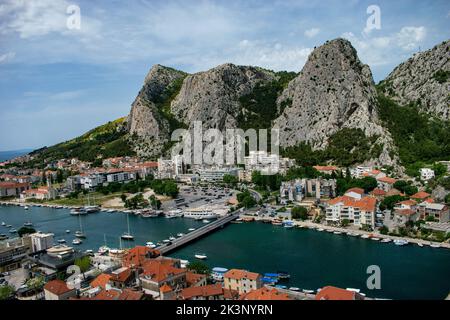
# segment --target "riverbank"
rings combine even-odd
[[[391,241],[398,240],[406,240],[410,243],[425,246],[438,246],[442,248],[450,249],[450,243],[446,242],[435,242],[427,240],[420,239],[407,237],[401,237],[389,235],[385,235],[375,232],[370,232],[361,230],[344,228],[342,227],[329,226],[308,221],[300,221],[294,220],[293,223],[294,227],[299,228],[306,228],[318,231],[323,229],[322,233],[323,232],[331,232],[329,233],[338,232],[344,234],[357,236],[368,240],[375,241],[374,239],[378,239],[377,241],[380,241],[384,239],[390,239]],[[272,221],[277,218],[264,218],[245,215],[240,215],[244,220],[248,220],[252,219],[255,221],[260,222],[269,220]]]

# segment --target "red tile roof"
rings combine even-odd
[[[397,180],[393,178],[389,177],[385,177],[377,179],[378,181],[383,182],[389,184],[394,184]]]
[[[408,216],[414,215],[416,212],[416,211],[409,209],[399,209],[395,211],[398,214]]]
[[[334,166],[314,166],[313,168],[317,170],[318,171],[334,171],[338,170],[338,167]]]
[[[186,288],[181,291],[181,294],[182,298],[187,300],[190,299],[197,297],[204,297],[219,296],[223,296],[224,294],[223,288],[222,288],[221,284],[211,284],[211,285],[192,287]]]
[[[362,195],[364,194],[364,189],[360,188],[355,188],[357,187],[349,189],[345,192],[348,193],[352,192]]]
[[[373,195],[378,196],[382,196],[386,195],[386,192],[384,190],[377,188],[375,188],[372,192]]]
[[[142,300],[142,299],[144,296],[145,295],[141,292],[133,290],[126,288],[127,289],[123,289],[121,294],[119,295],[118,300]]]
[[[363,197],[362,199],[358,200],[348,196],[342,196],[329,200],[328,203],[330,205],[335,205],[339,203],[343,203],[344,206],[349,207],[354,207],[359,208],[363,211],[374,211],[376,207],[376,202],[377,202],[376,198],[370,197]]]
[[[132,274],[133,271],[129,268],[122,268],[115,271],[111,274],[111,276],[110,280],[119,282],[123,283],[127,282],[130,278]]]
[[[169,259],[162,260],[151,260],[144,262],[143,267],[142,265],[143,270],[142,274],[143,276],[152,280],[156,282],[163,282],[168,278],[175,275],[179,275],[185,273],[187,270],[174,267],[173,264],[174,262]]]
[[[73,289],[68,288],[67,283],[61,280],[52,280],[45,284],[44,289],[54,294],[59,296],[65,293],[72,291]]]
[[[113,289],[109,290],[103,290],[98,293],[95,297],[91,298],[91,300],[117,300],[121,294],[122,293],[118,290]]]
[[[160,291],[163,293],[165,293],[172,292],[173,290],[171,286],[170,286],[166,283],[165,283],[160,287]]]
[[[271,289],[264,287],[261,288],[242,295],[240,299],[241,300],[292,300],[288,295],[280,292],[277,289],[273,288]]]
[[[411,200],[406,200],[399,202],[399,204],[403,204],[408,206],[412,206],[417,205],[417,202],[414,200],[409,199]]]
[[[421,191],[411,196],[412,199],[425,199],[431,196],[430,194],[423,191]]]
[[[111,277],[111,275],[103,273],[102,273],[93,280],[90,284],[91,287],[93,288],[100,287],[104,289],[105,289],[106,285],[109,281]]]
[[[186,274],[186,281],[189,287],[190,286],[194,285],[206,278],[206,275],[199,274],[192,272],[188,271]]]
[[[29,183],[25,183],[7,182],[0,182],[0,188],[8,188],[8,189],[12,188],[16,188],[29,187],[30,185]]]
[[[159,256],[159,251],[149,248],[145,246],[136,246],[128,251],[124,257],[122,261],[123,266],[130,267],[137,267],[142,266],[142,265],[148,258],[153,257]]]
[[[236,269],[231,269],[224,274],[224,278],[228,278],[240,280],[243,279],[257,280],[260,275],[260,274],[244,270]]]
[[[327,287],[322,288],[315,298],[317,300],[355,300],[356,294],[355,292],[350,291],[343,289],[331,286],[327,286]]]

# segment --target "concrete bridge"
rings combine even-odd
[[[231,213],[205,225],[178,238],[174,240],[170,243],[164,244],[156,248],[156,249],[160,251],[162,255],[167,254],[167,253],[187,244],[217,229],[222,227],[226,224],[238,218],[239,216],[239,211],[234,211],[236,212]]]

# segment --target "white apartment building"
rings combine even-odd
[[[326,221],[330,223],[341,223],[345,219],[355,226],[360,226],[367,225],[374,229],[375,225],[376,198],[370,197],[364,197],[360,199],[356,199],[346,195],[328,201],[326,208]]]
[[[363,177],[364,175],[365,174],[370,172],[374,169],[370,166],[358,166],[354,168],[352,168],[350,169],[350,173],[353,178],[357,178],[358,179]]]
[[[249,156],[244,157],[245,169],[248,171],[259,171],[263,174],[267,175],[286,172],[289,168],[295,165],[295,161],[291,159],[287,158],[281,158],[276,154],[270,154],[265,151],[250,151]]]
[[[199,169],[198,171],[200,178],[201,181],[208,182],[222,181],[224,176],[227,175],[238,176],[238,171],[240,171],[236,168],[211,167],[213,168],[209,168]]]
[[[434,178],[435,177],[435,173],[434,170],[427,168],[421,168],[420,171],[421,180],[427,181]]]
[[[32,252],[36,252],[40,251],[45,250],[52,247],[53,246],[54,234],[50,233],[35,233],[30,235],[31,239],[31,248]]]

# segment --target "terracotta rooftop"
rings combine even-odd
[[[99,275],[90,283],[90,286],[93,288],[100,287],[104,289],[105,289],[106,285],[109,281],[111,277],[111,275],[103,273]]]
[[[170,264],[171,261],[166,259],[167,260],[149,260],[145,262],[142,267],[143,269],[142,276],[150,279],[156,282],[162,282],[166,279],[174,275],[178,275],[186,272],[186,270],[184,269],[177,268],[173,266],[173,260]]]
[[[126,288],[127,289],[123,289],[121,294],[119,295],[118,300],[142,300],[142,299],[144,295],[142,292],[137,291]]]
[[[123,266],[130,267],[135,267],[142,266],[142,265],[148,258],[157,256],[159,255],[159,251],[149,248],[145,246],[137,246],[127,251],[122,261]]]
[[[118,300],[118,299],[121,294],[122,293],[118,290],[112,289],[110,290],[103,290],[98,293],[95,297],[91,298],[91,300]]]
[[[236,269],[231,269],[224,274],[224,278],[229,278],[241,280],[239,279],[245,279],[256,280],[260,275],[260,274],[244,270]]]
[[[349,189],[345,192],[348,193],[352,192],[362,195],[364,194],[364,189],[360,188],[355,188],[357,187]]]
[[[389,177],[384,177],[377,179],[378,181],[390,184],[394,184],[397,180],[393,178]]]
[[[373,195],[378,196],[382,196],[386,195],[386,192],[384,190],[377,188],[376,188],[371,192],[372,194]]]
[[[356,296],[356,293],[351,291],[331,286],[327,286],[327,287],[322,288],[315,298],[317,300],[355,300]]]
[[[270,289],[265,287],[258,289],[245,294],[241,296],[240,300],[292,300],[288,295],[280,292],[276,289],[274,288]]]
[[[194,297],[203,297],[218,296],[222,296],[224,293],[223,289],[221,285],[222,284],[212,284],[210,285],[193,287],[189,287],[182,290],[181,292],[181,296],[185,299],[190,299]]]
[[[44,290],[46,290],[54,294],[59,296],[65,293],[72,291],[73,289],[68,288],[67,283],[61,280],[53,280],[48,282],[47,282],[44,287]]]
[[[399,209],[394,212],[401,215],[409,216],[413,215],[417,212],[416,211],[409,209]]]
[[[199,274],[192,272],[188,271],[186,274],[186,281],[189,287],[196,284],[207,277],[205,276],[207,275]]]
[[[413,199],[425,199],[431,196],[429,193],[422,191],[420,191],[410,197]]]

